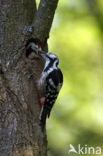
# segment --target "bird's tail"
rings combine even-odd
[[[39,118],[41,122],[41,127],[43,132],[44,131],[46,123],[46,119],[48,115],[49,117],[50,112],[50,108],[48,108],[48,107],[44,105],[45,106],[42,106]]]

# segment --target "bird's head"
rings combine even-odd
[[[56,67],[59,63],[59,60],[57,56],[54,54],[50,52],[46,53],[42,51],[41,52],[40,54],[46,62],[49,62],[54,64],[55,63]]]

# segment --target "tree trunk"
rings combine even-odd
[[[47,40],[51,26],[58,0],[41,0],[38,11],[36,8],[36,4],[35,0],[0,0],[0,156],[47,156],[47,148],[46,131],[42,132],[39,119],[40,108],[38,92],[36,86],[36,82],[39,78],[43,67],[43,63],[39,58],[32,62],[25,57],[25,45],[28,39],[32,37],[37,38],[42,42],[44,49],[47,49]]]

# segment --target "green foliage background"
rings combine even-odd
[[[60,0],[55,16],[48,44],[49,44],[49,51],[54,53],[59,56],[60,62],[59,68],[60,67],[64,75],[64,84],[62,89],[51,114],[50,118],[47,122],[48,148],[48,156],[67,156],[73,154],[68,154],[69,144],[75,145],[76,149],[79,143],[82,146],[91,146],[95,147],[99,146],[103,149],[103,0]],[[102,153],[103,156],[103,150]]]

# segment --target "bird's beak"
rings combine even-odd
[[[39,51],[39,55],[43,58],[46,59],[47,55],[44,51]]]

